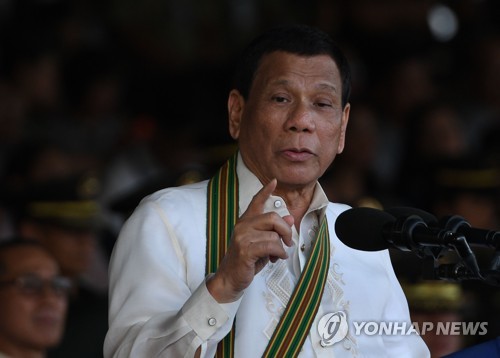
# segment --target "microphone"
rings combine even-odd
[[[437,227],[438,225],[438,219],[432,214],[428,212],[421,209],[410,207],[406,207],[403,206],[399,207],[393,207],[383,210],[397,218],[403,217],[407,217],[413,215],[419,216],[428,226]]]
[[[465,236],[469,244],[497,249],[500,249],[500,232],[485,229],[473,228],[462,216],[455,215],[443,217],[440,221],[433,215],[421,209],[409,207],[394,207],[384,210],[387,212],[397,218],[410,216],[411,215],[416,215],[423,219],[428,226],[435,227],[441,227],[442,229],[451,231],[461,235]]]
[[[412,251],[421,257],[433,257],[435,264],[435,276],[442,279],[479,279],[495,285],[500,285],[500,274],[497,269],[500,264],[500,255],[496,256],[497,265],[493,265],[491,269],[482,273],[479,267],[474,254],[469,245],[465,235],[460,232],[473,232],[483,240],[486,236],[494,245],[498,239],[498,233],[480,229],[469,231],[470,227],[464,219],[458,216],[454,216],[448,219],[444,229],[437,227],[429,227],[428,224],[436,226],[438,222],[433,215],[419,209],[402,207],[389,209],[391,213],[371,208],[360,207],[349,209],[340,214],[335,223],[335,231],[340,240],[346,245],[354,249],[365,251],[378,251],[394,247],[402,251]],[[461,259],[462,264],[454,265],[439,265],[437,260],[445,249],[454,249]]]
[[[340,214],[335,223],[335,231],[340,240],[347,246],[357,250],[368,251],[379,251],[391,247],[384,234],[386,227],[392,227],[396,221],[395,217],[383,211],[371,208],[360,207],[349,209]]]
[[[469,243],[472,244],[484,247],[488,247],[496,249],[500,249],[500,232],[491,230],[484,229],[474,228],[462,217],[457,215],[450,216],[444,217],[441,221],[442,226],[447,230],[450,230],[466,237]]]
[[[377,209],[360,207],[349,209],[340,214],[335,223],[335,229],[338,237],[344,244],[352,248],[365,251],[378,251],[394,246],[403,251],[409,251],[418,250],[427,247],[454,247],[454,242],[457,238],[457,235],[450,231],[442,230],[433,228],[429,228],[422,218],[416,215],[410,215],[397,218],[386,212]]]

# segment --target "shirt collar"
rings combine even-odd
[[[243,161],[240,152],[238,152],[237,164],[236,169],[239,185],[239,205],[240,215],[245,212],[253,197],[263,186],[259,179],[250,171]],[[329,201],[320,184],[317,181],[312,199],[307,213],[323,209],[320,214],[323,214]],[[284,200],[276,196],[271,196],[269,200],[274,202],[278,199]]]

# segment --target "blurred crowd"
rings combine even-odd
[[[57,261],[62,273],[75,283],[69,296],[66,328],[62,341],[48,356],[99,357],[106,328],[107,262],[121,225],[142,197],[160,188],[206,179],[236,148],[227,133],[226,98],[229,87],[232,61],[249,39],[266,28],[290,22],[302,22],[317,26],[330,33],[347,54],[353,71],[352,107],[345,150],[321,181],[331,201],[381,208],[392,206],[418,207],[440,217],[451,214],[462,215],[472,226],[500,231],[500,23],[500,3],[494,0],[433,1],[429,0],[267,1],[123,1],[4,0],[0,2],[0,241],[19,236],[44,243]],[[488,336],[460,342],[454,348],[499,335],[500,296],[497,288],[478,282],[458,284],[454,307],[467,319],[490,321]],[[394,265],[402,280],[417,281],[418,275],[403,269],[413,257],[394,252]],[[478,254],[488,262],[490,252]]]

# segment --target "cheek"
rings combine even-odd
[[[262,151],[263,147],[268,147],[272,145],[274,141],[278,139],[279,133],[276,127],[271,125],[271,120],[266,121],[262,121],[254,120],[246,123],[245,125],[242,125],[240,133],[239,142],[242,146],[250,147],[252,151]]]
[[[60,310],[60,312],[64,315],[66,314],[68,306],[68,299],[61,299],[60,306],[59,304]]]
[[[34,304],[26,300],[21,297],[9,297],[5,299],[0,298],[2,304],[0,310],[0,314],[1,320],[0,326],[3,330],[5,326],[9,331],[18,331],[28,327],[31,321],[31,317],[35,309]]]
[[[64,325],[65,320],[67,312],[68,304],[68,300],[62,297],[58,297],[58,298],[51,301],[50,304],[50,309],[60,320],[61,318],[60,325]],[[47,309],[48,307],[47,305],[42,308]]]
[[[330,153],[332,152],[337,153],[338,145],[342,136],[341,128],[340,124],[334,125],[329,124],[318,128],[318,133],[323,149]]]
[[[11,308],[11,300],[6,297],[4,294],[0,295],[0,302],[3,302],[0,306],[0,331],[4,331],[4,327],[9,326],[10,322],[9,321],[10,317],[9,314],[14,311],[12,306]]]

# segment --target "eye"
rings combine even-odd
[[[58,276],[60,277],[54,277],[52,280],[51,284],[54,291],[55,292],[59,295],[67,295],[70,291],[72,287],[72,284],[69,278]]]
[[[289,102],[288,98],[285,97],[280,95],[276,95],[272,97],[272,100],[278,103],[285,103]]]
[[[321,108],[326,108],[333,107],[333,103],[332,105],[331,101],[325,100],[319,100],[315,102],[315,105]]]
[[[18,284],[22,291],[27,293],[30,294],[35,294],[41,290],[43,286],[43,280],[39,277],[38,276],[29,274],[30,275],[23,276],[18,278]]]

